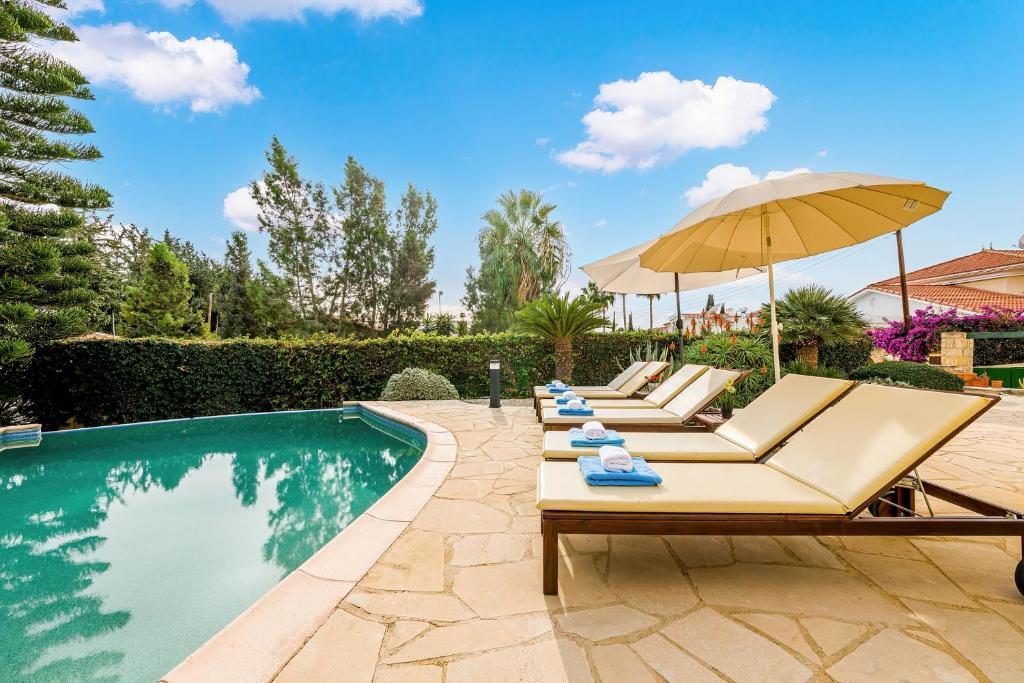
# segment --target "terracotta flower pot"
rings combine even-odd
[[[992,388],[1002,388],[1003,386],[1003,380],[996,380],[994,379],[990,381],[990,384]]]

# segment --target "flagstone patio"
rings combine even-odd
[[[1020,539],[971,539],[574,536],[562,539],[559,597],[545,597],[541,591],[539,515],[534,506],[535,477],[542,432],[530,407],[507,407],[499,410],[454,401],[389,403],[387,407],[446,426],[459,442],[456,463],[432,499],[277,676],[278,683],[338,680],[384,683],[514,681],[740,681],[867,680],[1024,681],[1024,601],[1013,586],[1012,573],[1020,551]],[[1024,400],[1009,398],[930,459],[921,475],[1009,506],[1024,508]]]

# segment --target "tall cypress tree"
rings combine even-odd
[[[246,234],[240,231],[234,231],[226,247],[220,296],[221,302],[220,308],[221,320],[219,332],[222,337],[256,336],[261,332],[257,316],[256,305],[253,295],[253,276],[250,251]]]
[[[188,269],[162,241],[152,245],[143,268],[139,286],[128,287],[127,298],[120,309],[127,336],[148,336],[181,337],[199,334],[204,327],[201,315],[189,306],[193,288],[189,283]]]
[[[3,0],[0,4],[0,199],[0,329],[0,404],[10,407],[24,364],[41,343],[86,332],[96,293],[94,247],[82,235],[83,216],[75,209],[100,209],[110,205],[110,196],[104,189],[87,184],[49,166],[73,161],[99,159],[100,153],[93,145],[77,142],[69,137],[95,132],[87,118],[67,105],[65,98],[88,100],[93,97],[81,72],[48,54],[38,45],[46,41],[77,41],[72,29],[50,17],[42,8],[63,8],[62,0]]]

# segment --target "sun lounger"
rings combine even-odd
[[[647,382],[649,377],[660,373],[669,367],[669,363],[662,361],[637,361],[630,365],[605,386],[578,386],[574,385],[570,387],[577,395],[586,398],[628,398],[641,389]],[[557,395],[549,391],[547,385],[540,385],[533,388],[534,400],[555,398]]]
[[[853,388],[854,381],[788,374],[712,433],[690,432],[623,432],[624,446],[633,455],[654,461],[720,462],[752,462],[762,458]],[[570,433],[563,431],[547,431],[544,435],[543,458],[553,460],[574,459],[580,456],[596,454],[599,447],[572,447]],[[597,408],[597,401],[590,403]]]
[[[662,408],[689,384],[710,368],[704,365],[688,364],[682,367],[665,380],[649,394],[643,398],[588,398],[588,405],[592,408]],[[539,400],[540,408],[557,408],[556,398]]]
[[[963,394],[862,384],[815,419],[763,463],[652,463],[664,483],[654,487],[587,487],[575,462],[542,461],[538,473],[538,494],[543,540],[543,593],[558,593],[558,534],[733,535],[877,535],[1024,536],[1024,514],[933,484],[912,479],[926,494],[952,503],[978,515],[930,517],[894,515],[914,513],[911,498],[903,511],[887,504],[889,517],[862,515],[866,508],[889,491],[941,447],[999,400]],[[1024,560],[1015,571],[1018,588],[1024,594]]]
[[[694,415],[712,403],[721,393],[729,380],[738,381],[745,374],[740,371],[711,368],[699,375],[662,408],[629,409],[603,408],[595,409],[593,416],[584,417],[559,415],[557,409],[548,408],[541,411],[544,430],[565,430],[589,420],[598,420],[606,426],[621,431],[653,431],[682,429]]]

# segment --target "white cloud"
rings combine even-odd
[[[326,16],[330,16],[343,12],[350,12],[363,21],[370,21],[385,18],[403,20],[420,16],[423,12],[423,4],[418,0],[204,0],[212,7],[227,21],[237,23],[258,19],[285,20],[302,20],[307,11],[317,12]],[[177,9],[193,5],[198,0],[156,0],[159,4],[173,9]]]
[[[105,8],[103,0],[65,0],[65,4],[70,16],[76,16],[88,12],[104,12]]]
[[[561,163],[574,168],[612,173],[627,169],[643,169],[670,162],[690,149],[699,148],[736,147],[745,143],[751,135],[763,131],[767,125],[766,114],[776,97],[765,85],[722,76],[711,86],[699,80],[681,81],[667,71],[642,73],[636,80],[622,80],[601,85],[594,100],[596,107],[582,118],[588,138],[571,149],[560,152],[555,156]]]
[[[81,69],[94,84],[126,87],[137,99],[150,104],[171,107],[187,101],[192,112],[219,112],[235,104],[248,104],[260,97],[260,91],[255,86],[248,84],[249,66],[240,60],[232,43],[213,37],[179,39],[167,32],[148,32],[131,22],[96,26],[85,26],[75,29],[80,39],[78,43],[57,43],[49,47],[52,51]]]
[[[747,167],[734,165],[726,163],[714,167],[708,171],[704,180],[701,185],[693,187],[685,191],[684,196],[690,206],[698,206],[738,188],[753,184],[765,180],[776,179],[796,174],[810,172],[808,168],[797,168],[787,171],[774,170],[769,172],[762,178],[755,174]]]
[[[549,143],[550,139],[549,137],[538,137],[535,141],[538,146],[545,146]]]
[[[258,220],[259,210],[258,206],[252,197],[248,186],[243,186],[227,194],[223,201],[223,215],[235,226],[247,231],[254,232],[259,230],[259,224]]]
[[[577,187],[577,183],[571,180],[566,183],[567,188],[573,188]]]
[[[607,220],[602,218],[602,219],[597,220],[593,225],[594,227],[599,228],[606,227],[608,224]]]
[[[822,149],[817,152],[817,156],[820,158],[826,157],[828,153],[828,149]]]

